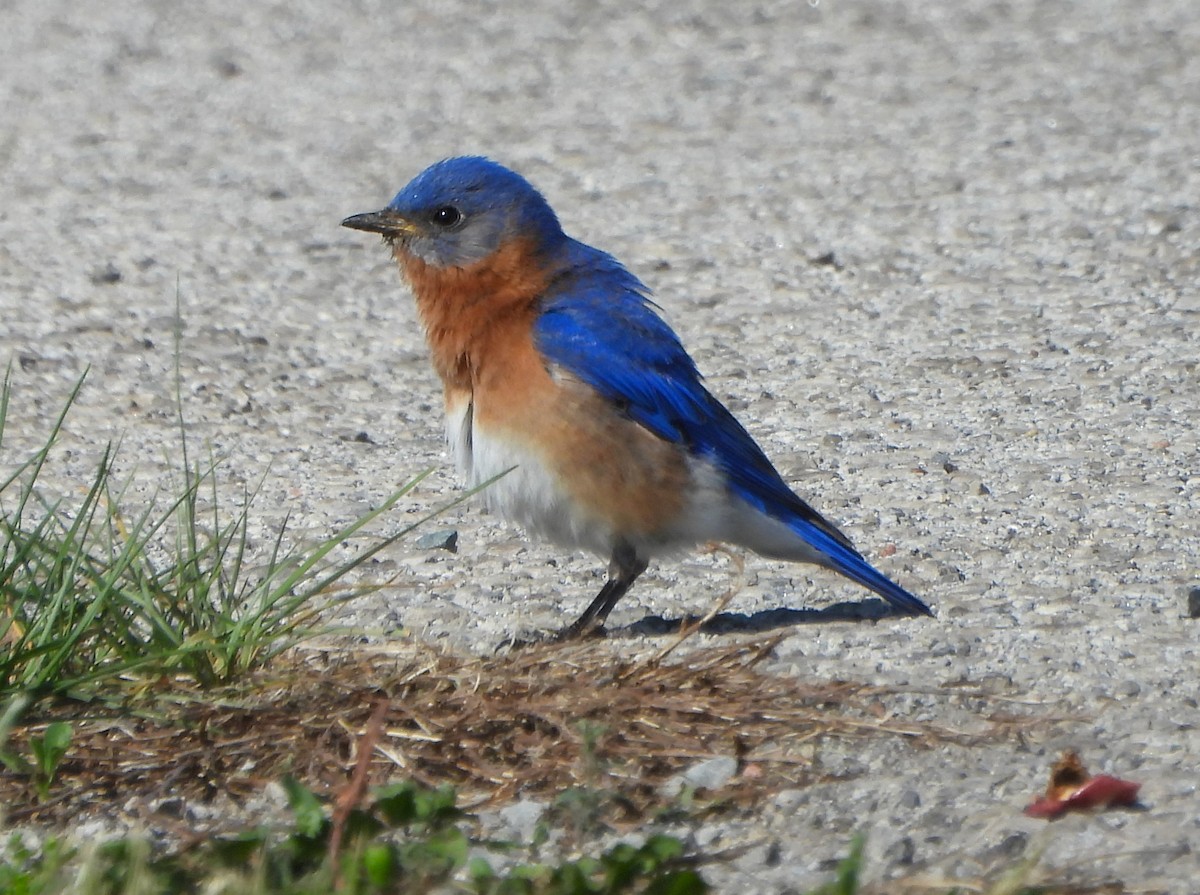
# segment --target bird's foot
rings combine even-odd
[[[576,623],[562,629],[551,637],[553,642],[562,643],[595,639],[601,639],[607,637],[607,631],[603,625],[598,623],[582,626]]]
[[[555,642],[554,636],[545,632],[536,632],[526,635],[512,635],[504,639],[494,648],[493,655],[499,655],[549,643]]]

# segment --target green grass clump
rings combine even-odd
[[[228,684],[314,632],[319,596],[363,562],[422,524],[429,516],[338,563],[329,559],[333,550],[397,504],[420,480],[420,476],[404,485],[378,507],[314,546],[288,547],[286,518],[277,530],[263,560],[252,562],[249,549],[250,509],[258,490],[247,490],[239,508],[231,513],[219,503],[215,462],[191,463],[181,429],[181,488],[172,500],[151,499],[146,507],[127,513],[125,495],[114,483],[112,446],[104,450],[87,489],[77,502],[45,498],[39,482],[83,379],[79,380],[41,447],[0,482],[0,700],[18,695],[91,697],[118,680],[134,683],[163,676],[183,676],[202,686]],[[11,390],[8,374],[0,388],[0,463]]]

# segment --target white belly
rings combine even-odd
[[[618,540],[617,534],[601,520],[575,504],[539,452],[511,436],[493,434],[474,424],[473,406],[469,400],[447,405],[446,428],[447,436],[458,470],[470,488],[483,487],[479,496],[489,510],[537,535],[561,545],[589,550],[607,559]]]

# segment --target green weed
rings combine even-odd
[[[26,757],[4,745],[0,745],[0,762],[12,772],[29,777],[33,780],[39,800],[44,801],[49,797],[49,790],[54,781],[60,763],[65,755],[72,739],[73,731],[70,723],[60,721],[50,723],[41,735],[32,735],[29,740],[30,758]]]

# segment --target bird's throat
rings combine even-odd
[[[445,384],[457,388],[471,388],[472,370],[478,370],[481,357],[488,353],[483,347],[503,331],[515,326],[531,327],[537,301],[551,278],[545,264],[529,241],[514,240],[504,244],[488,258],[467,267],[439,267],[426,262],[406,250],[401,243],[396,243],[393,252],[402,272],[412,289],[431,351],[433,364]]]

